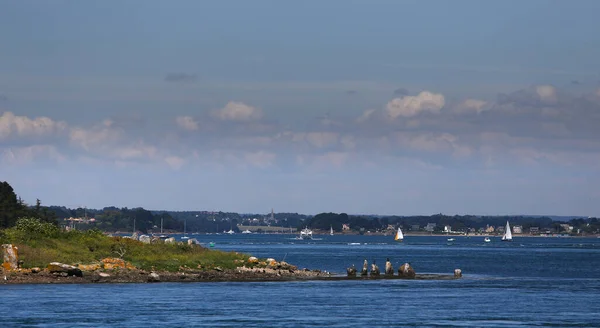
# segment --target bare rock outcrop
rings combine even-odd
[[[63,274],[67,276],[72,276],[83,277],[83,272],[77,267],[71,265],[65,264],[58,262],[50,262],[52,263],[48,264],[47,268],[50,273],[54,273]]]
[[[101,260],[103,268],[107,270],[122,269],[135,269],[135,267],[131,263],[127,262],[122,259],[118,258],[105,258]]]
[[[18,253],[18,248],[11,244],[3,244],[2,247],[3,259],[2,268],[7,271],[17,270],[19,266]]]
[[[160,282],[160,277],[157,273],[153,272],[151,272],[148,276],[147,282]]]

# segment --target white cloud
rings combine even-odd
[[[105,154],[109,155],[108,156],[123,160],[135,160],[147,158],[151,158],[157,156],[158,150],[155,146],[147,145],[142,142],[139,142],[132,145],[122,146],[113,148]]]
[[[467,99],[455,106],[455,111],[459,113],[469,113],[474,112],[478,114],[487,109],[489,105],[488,106],[488,102],[482,100],[474,99]]]
[[[333,151],[331,152],[327,152],[323,154],[302,154],[296,156],[296,165],[317,169],[340,168],[348,161],[351,153],[345,152],[341,152]]]
[[[415,96],[406,96],[394,99],[389,102],[386,107],[387,114],[391,119],[395,119],[400,116],[405,117],[413,117],[424,111],[427,111],[437,113],[445,106],[445,100],[444,95],[432,93],[428,91],[424,91]]]
[[[541,85],[536,87],[536,92],[542,102],[548,104],[553,104],[557,102],[557,92],[555,87],[548,85]]]
[[[249,152],[245,153],[244,157],[247,163],[251,164],[253,166],[261,168],[267,168],[273,165],[275,160],[277,156],[275,153],[264,151],[260,151],[256,152]]]
[[[357,123],[361,123],[366,121],[370,119],[376,111],[375,109],[368,109],[359,117],[356,120]]]
[[[199,127],[197,122],[190,116],[177,116],[176,121],[177,125],[182,128],[189,131],[193,131],[198,130]]]
[[[176,170],[180,169],[185,163],[185,159],[182,158],[177,156],[169,156],[165,158],[165,162],[172,168]]]
[[[120,129],[113,127],[113,122],[109,120],[105,120],[102,124],[89,128],[72,128],[69,137],[71,143],[86,150],[92,150],[95,148],[111,143],[116,143],[121,138],[123,131]]]
[[[315,147],[319,148],[323,148],[332,146],[336,144],[338,140],[338,133],[330,132],[311,132],[306,134],[306,138],[307,142]]]
[[[218,119],[226,121],[248,121],[257,120],[262,118],[263,114],[262,110],[258,108],[247,105],[241,102],[229,101],[224,108],[212,111],[212,116]]]
[[[113,159],[125,161],[146,159],[156,157],[160,151],[156,146],[150,145],[141,139],[136,140],[127,135],[123,129],[116,127],[113,121],[109,120],[105,120],[101,124],[88,128],[72,128],[70,135],[70,142],[75,148],[79,148],[86,151],[86,153],[103,157],[107,159]]]
[[[42,136],[48,136],[60,133],[67,129],[67,125],[65,122],[55,121],[47,117],[38,117],[31,119],[26,116],[17,116],[10,112],[4,112],[0,117],[0,140],[9,138],[14,135],[21,137]]]
[[[64,161],[65,157],[57,150],[55,146],[49,145],[31,145],[33,146],[21,147],[13,147],[5,149],[0,154],[0,162],[11,164],[25,164],[41,160],[50,160],[60,162]]]
[[[458,137],[448,133],[435,134],[431,133],[411,133],[401,132],[399,133],[395,133],[396,140],[400,146],[410,149],[420,151],[435,153],[449,152],[455,157],[469,157],[473,151],[468,145],[459,143]]]

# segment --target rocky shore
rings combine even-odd
[[[456,269],[454,275],[416,274],[411,266],[407,263],[400,267],[397,276],[387,259],[385,274],[381,274],[379,268],[373,262],[371,272],[368,271],[366,259],[360,274],[353,266],[347,269],[347,275],[333,275],[327,271],[302,269],[283,261],[278,262],[271,258],[261,260],[255,257],[234,260],[235,268],[226,269],[215,265],[191,267],[183,265],[176,271],[154,270],[143,270],[120,258],[105,258],[93,263],[72,265],[53,261],[43,268],[37,267],[28,268],[24,267],[18,257],[18,248],[10,244],[2,244],[3,262],[0,271],[0,284],[42,284],[127,283],[182,282],[254,282],[306,280],[405,279],[427,280],[436,279],[456,279],[462,276],[460,269]]]
[[[166,272],[154,271],[150,272],[142,270],[117,270],[110,272],[95,272],[85,273],[81,276],[52,273],[47,270],[34,273],[29,270],[3,272],[0,276],[0,284],[75,284],[98,283],[143,283],[166,282],[260,282],[283,281],[326,280],[390,280],[401,279],[424,280],[453,280],[459,278],[453,275],[431,274],[417,274],[412,279],[396,275],[390,276],[386,275],[376,276],[360,276],[350,277],[343,275],[335,275],[317,270],[300,270],[292,273],[271,269],[251,269],[242,267],[235,270],[212,271]]]
[[[164,282],[211,282],[276,281],[304,280],[330,276],[329,274],[317,271],[298,271],[291,273],[271,269],[249,270],[240,268],[235,270],[221,270],[177,272],[155,271],[150,272],[142,270],[122,270],[90,272],[84,272],[81,276],[52,272],[45,270],[34,272],[27,269],[19,271],[3,272],[0,276],[0,284],[74,284],[93,283],[141,283]]]

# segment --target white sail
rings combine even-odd
[[[403,239],[403,234],[401,228],[399,227],[396,234],[395,239],[397,241],[402,241]]]
[[[334,234],[334,232],[332,226],[330,226],[330,235],[333,236]]]
[[[508,241],[512,240],[512,235],[510,226],[508,221],[507,221],[505,229],[505,232],[501,240]]]

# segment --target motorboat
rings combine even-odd
[[[300,239],[312,239],[313,235],[313,234],[312,230],[311,230],[306,227],[305,229],[301,230],[300,235]]]

